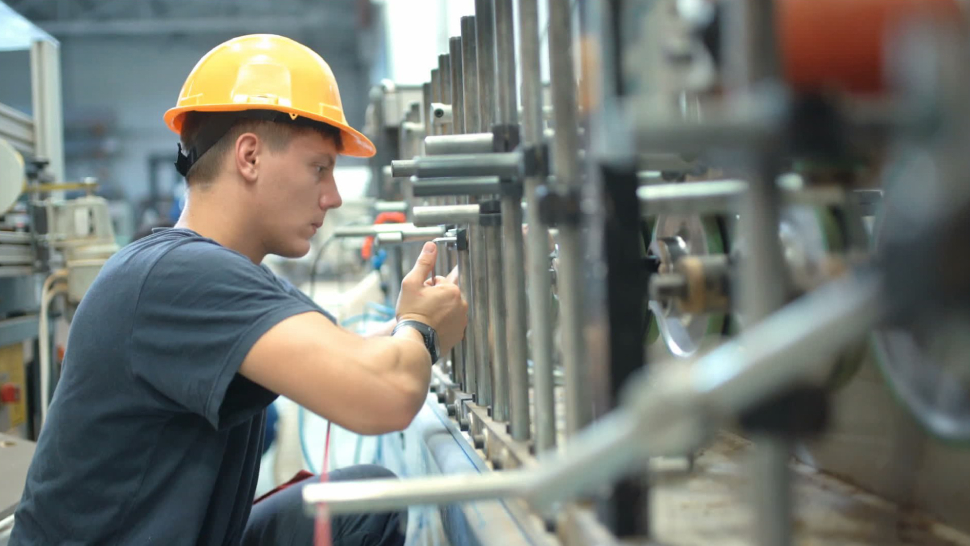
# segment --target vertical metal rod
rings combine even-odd
[[[464,86],[463,81],[462,44],[462,39],[459,37],[451,37],[449,42],[451,77],[451,88],[452,90],[451,99],[453,119],[452,130],[452,134],[461,134],[465,132],[463,105],[464,104],[463,91]]]
[[[493,13],[493,0],[475,0],[475,12],[477,51],[477,68],[479,87],[479,120],[478,131],[483,132],[489,132],[494,121],[496,85],[495,72],[495,21]]]
[[[467,393],[475,393],[477,389],[477,373],[474,336],[468,334],[473,331],[473,322],[472,291],[472,275],[468,241],[468,234],[467,229],[459,229],[456,235],[456,245],[459,273],[459,288],[466,301],[469,302],[468,315],[468,328],[465,339],[462,344],[463,349],[460,366],[463,380],[461,384],[462,390]]]
[[[432,88],[434,87],[435,81],[437,75],[432,70],[431,82],[426,82],[422,84],[422,119],[426,135],[432,135],[434,130],[431,123],[430,106],[434,100],[432,96]],[[422,155],[424,154],[422,143]]]
[[[458,37],[452,37],[449,42],[450,49],[451,89],[451,102],[453,118],[452,130],[452,134],[456,135],[465,133],[464,115],[464,78],[463,49],[462,38]]]
[[[509,417],[509,369],[506,357],[508,344],[507,344],[505,319],[506,313],[506,302],[504,296],[502,237],[502,226],[497,224],[482,226],[487,242],[487,253],[489,276],[489,322],[492,327],[493,342],[491,367],[492,371],[492,418],[499,422],[507,422]]]
[[[452,94],[452,74],[450,58],[450,54],[439,54],[438,59],[439,85],[439,101],[449,105],[453,99]],[[463,365],[465,348],[464,347],[465,342],[463,338],[452,350],[451,358],[453,363],[453,368],[464,374]],[[456,247],[454,254],[448,253],[447,268],[448,273],[457,265],[458,259]],[[451,134],[453,130],[453,124],[444,124],[440,126],[438,134]],[[457,198],[442,198],[442,204],[457,204]],[[468,302],[467,293],[462,292]]]
[[[582,323],[583,311],[582,306],[583,292],[580,230],[578,225],[562,224],[559,229],[560,253],[559,290],[563,344],[562,349],[565,377],[567,434],[573,435],[591,421],[590,385],[585,363],[586,347]],[[558,0],[548,0],[550,76],[555,126],[553,166],[560,192],[572,192],[580,187],[578,155],[576,84],[574,78],[571,29],[571,13],[569,3]]]
[[[505,244],[503,251],[503,263],[506,339],[506,360],[508,369],[510,433],[515,440],[525,441],[531,437],[528,382],[528,366],[526,324],[526,304],[521,295],[526,294],[524,263],[524,246],[522,230],[521,192],[505,192],[501,197],[502,239]],[[511,0],[494,0],[495,34],[495,80],[497,115],[495,122],[503,126],[512,126],[518,123],[517,95],[515,78],[514,23],[513,5]]]
[[[488,281],[487,246],[484,232],[479,225],[469,225],[469,232],[473,274],[473,292],[476,304],[474,313],[475,321],[473,327],[475,338],[477,362],[477,404],[488,407],[492,404],[491,348],[489,342],[488,300],[489,302]],[[474,16],[461,17],[461,45],[464,123],[465,133],[475,132],[480,125],[480,116],[476,22]]]
[[[741,261],[742,273],[740,280],[741,301],[746,325],[756,324],[783,305],[786,291],[784,281],[786,277],[778,234],[778,197],[774,182],[777,172],[766,158],[761,158],[760,171],[753,176],[744,198],[741,220],[742,232],[748,243],[749,254]],[[756,454],[754,458],[756,477],[753,481],[755,489],[754,500],[758,516],[756,543],[762,545],[774,545],[783,546],[791,543],[791,482],[788,464],[790,445],[786,440],[771,435],[760,435],[754,439]]]
[[[480,127],[480,117],[479,90],[480,84],[478,74],[478,59],[476,29],[476,21],[474,16],[463,16],[461,20],[461,45],[464,101],[464,123],[465,133],[478,131]]]
[[[518,102],[517,98],[514,31],[514,16],[512,0],[495,0],[495,55],[497,99],[497,119],[500,124],[518,124]],[[486,132],[491,128],[485,127]]]
[[[540,219],[537,192],[544,184],[544,178],[533,176],[525,179],[524,187],[527,206],[528,238],[528,285],[530,328],[532,332],[533,395],[536,452],[540,454],[556,447],[555,400],[554,396],[553,345],[550,299],[551,289],[548,255],[549,250],[548,229]],[[541,142],[543,131],[543,116],[538,8],[537,0],[519,0],[520,56],[522,81],[523,123],[523,143],[536,144]]]
[[[501,203],[502,215],[502,238],[506,242],[504,259],[507,341],[507,359],[509,371],[511,436],[514,440],[527,441],[531,436],[529,402],[526,323],[526,302],[522,296],[526,293],[524,264],[525,260],[523,244],[521,198],[521,193],[517,195],[503,195]]]
[[[469,306],[468,325],[462,344],[463,348],[462,355],[466,381],[464,391],[470,394],[476,394],[478,389],[477,383],[479,355],[477,329],[476,310],[479,306],[479,296],[475,293],[474,280],[476,273],[474,269],[468,243],[472,239],[471,226],[464,233],[464,257],[460,251],[459,258],[468,260],[463,267],[460,261],[459,270],[460,284],[464,283],[465,288],[462,292]],[[462,51],[462,37],[452,37],[449,41],[449,57],[451,100],[453,119],[451,130],[452,134],[464,134],[464,95]]]
[[[476,391],[476,404],[486,407],[492,405],[492,386],[490,366],[490,346],[488,336],[489,319],[488,314],[488,278],[490,273],[487,262],[487,255],[482,226],[471,224],[469,228],[469,242],[471,258],[471,267],[473,268],[472,289],[474,299],[473,316],[474,320],[469,322],[474,338],[477,387]]]
[[[452,80],[453,76],[451,68],[450,54],[439,54],[438,59],[439,85],[439,102],[446,104],[451,104],[453,99],[452,92]],[[442,124],[438,134],[452,134],[452,129],[451,124]]]
[[[505,268],[505,258],[502,246],[502,229],[500,225],[484,227],[489,276],[488,291],[489,321],[491,344],[492,395],[493,399],[492,416],[496,421],[505,422],[509,417],[509,375],[506,311],[504,272]],[[475,0],[476,14],[477,65],[479,100],[478,109],[479,117],[479,132],[490,132],[495,119],[496,72],[495,55],[495,21],[493,9],[493,0]]]

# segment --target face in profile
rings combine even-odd
[[[279,152],[268,151],[264,156],[260,178],[257,184],[259,215],[258,222],[264,226],[264,244],[268,253],[291,258],[302,257],[310,251],[310,240],[322,225],[327,211],[341,206],[342,201],[335,183],[334,174],[338,152],[335,141],[314,131],[304,131],[294,135],[285,149]]]

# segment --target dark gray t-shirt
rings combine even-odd
[[[10,546],[45,545],[237,545],[247,520],[255,491],[265,421],[264,408],[278,396],[236,373],[253,344],[272,327],[292,315],[322,310],[287,282],[247,258],[187,229],[168,229],[132,243],[109,260],[79,306],[71,326],[63,370],[27,478],[26,489],[16,514]]]

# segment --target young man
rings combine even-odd
[[[372,156],[373,144],[346,124],[333,75],[323,59],[307,48],[283,37],[262,35],[233,39],[208,52],[188,77],[176,107],[166,113],[166,122],[182,139],[177,167],[187,177],[189,201],[177,225],[128,245],[107,263],[78,309],[71,327],[64,370],[39,441],[11,539],[12,546],[63,544],[173,545],[312,544],[312,520],[303,515],[299,487],[292,487],[253,506],[266,406],[281,394],[342,427],[366,435],[405,429],[426,398],[432,361],[463,337],[467,309],[452,278],[426,282],[435,260],[435,245],[428,244],[402,285],[394,334],[366,339],[341,329],[311,300],[259,264],[266,255],[304,256],[327,211],[342,204],[332,176],[337,154]],[[404,514],[377,514],[333,519],[334,544],[403,544]],[[359,467],[331,474],[333,480],[390,476],[380,467]]]

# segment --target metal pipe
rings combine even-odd
[[[436,504],[523,496],[538,511],[598,490],[628,473],[642,471],[647,456],[682,453],[685,445],[696,446],[720,423],[726,423],[743,411],[794,384],[816,375],[827,359],[868,332],[887,314],[881,282],[871,276],[850,275],[823,287],[793,303],[704,356],[693,365],[659,368],[652,374],[635,377],[626,388],[621,407],[571,439],[563,455],[553,454],[534,470],[513,470],[495,473],[398,480],[339,482],[307,485],[302,494],[308,510],[324,502],[331,513],[363,512],[395,510],[418,504]]]
[[[454,135],[430,136],[425,138],[425,145],[426,155],[481,154],[495,152],[494,137],[493,133],[468,133],[470,134]]]
[[[472,276],[468,240],[468,234],[466,229],[459,229],[456,234],[456,248],[458,257],[459,279],[459,285],[460,291],[465,301],[469,303],[468,314],[468,324],[472,324],[473,319],[472,294]],[[462,391],[468,393],[475,393],[477,389],[477,368],[476,341],[475,336],[467,334],[474,329],[468,329],[462,343],[462,351],[460,355],[460,366],[463,380],[461,384]]]
[[[566,411],[567,434],[572,435],[589,423],[592,417],[590,382],[585,364],[586,352],[583,324],[583,292],[581,243],[579,226],[565,224],[560,227],[560,250],[559,289],[562,336],[562,353],[565,371]],[[571,15],[569,3],[558,0],[548,0],[550,76],[555,126],[554,151],[554,172],[560,192],[576,191],[580,186],[578,158],[576,83],[574,79],[571,28]]]
[[[492,356],[491,360],[492,380],[492,418],[498,422],[506,422],[509,418],[509,370],[507,356],[508,351],[507,334],[505,289],[503,275],[503,258],[501,218],[496,215],[487,215],[482,217],[495,221],[489,225],[483,225],[482,228],[485,233],[487,248],[489,291],[488,307],[492,341],[491,348]]]
[[[747,187],[747,182],[733,180],[693,182],[681,184],[659,184],[639,187],[636,192],[641,205],[641,215],[648,216],[659,214],[699,214],[737,211],[740,199]]]
[[[411,159],[406,160],[391,160],[391,171],[393,177],[410,177],[416,175],[416,165],[415,160]]]
[[[639,187],[637,193],[641,206],[641,216],[654,216],[658,214],[704,214],[737,212],[741,207],[744,194],[749,186],[747,182],[736,180],[720,180],[673,184],[655,184]],[[779,188],[783,202],[790,204],[816,206],[831,206],[845,203],[847,193],[840,187],[820,187],[818,188]]]
[[[472,223],[468,229],[472,271],[472,289],[474,301],[473,310],[474,321],[468,322],[475,337],[477,388],[475,392],[477,405],[487,407],[492,404],[492,380],[490,368],[491,356],[491,349],[488,338],[489,316],[487,303],[489,295],[488,276],[493,273],[488,270],[487,255],[482,226]]]
[[[480,119],[478,63],[476,28],[476,18],[472,16],[463,16],[461,20],[461,45],[464,105],[464,133],[480,131]]]
[[[432,226],[446,224],[466,224],[479,221],[480,209],[479,205],[450,205],[428,206],[415,206],[412,210],[412,218],[415,226]]]
[[[531,176],[524,179],[528,229],[527,237],[529,325],[532,332],[533,388],[533,401],[535,416],[535,440],[536,452],[540,454],[547,453],[555,447],[557,441],[554,392],[553,343],[550,302],[551,284],[548,256],[549,251],[548,230],[541,220],[538,203],[538,190],[544,186],[544,179],[537,176]],[[543,142],[543,116],[538,7],[537,0],[519,0],[520,47],[519,54],[521,66],[523,115],[522,124],[524,144],[535,144]]]
[[[408,203],[404,201],[377,201],[374,205],[374,211],[378,213],[385,212],[406,212],[408,207]]]
[[[461,178],[442,178],[424,179],[412,178],[412,192],[415,197],[446,196],[475,196],[497,194],[500,190],[499,177],[463,177]]]
[[[446,230],[442,227],[420,227],[416,226],[412,223],[387,223],[362,226],[341,226],[334,229],[333,234],[334,237],[364,237],[377,235],[381,233],[402,233],[408,235],[432,235],[435,237],[439,237],[443,235]]]
[[[479,474],[459,475],[454,474],[441,477],[400,480],[392,479],[338,482],[309,485],[302,490],[307,515],[315,516],[317,503],[327,503],[330,514],[355,513],[369,513],[396,510],[419,504],[448,504],[486,498],[502,498],[519,495],[522,489],[521,472],[488,473],[488,480],[482,480]]]
[[[495,30],[495,56],[497,100],[497,123],[514,125],[518,124],[518,106],[516,82],[515,78],[516,74],[514,34],[514,17],[512,0],[494,0]]]
[[[389,245],[431,241],[441,236],[444,232],[443,226],[437,227],[417,228],[414,230],[406,232],[383,232],[373,235],[378,243],[385,245]]]
[[[526,293],[524,264],[525,258],[523,243],[521,194],[516,195],[503,195],[501,199],[502,219],[502,238],[506,243],[504,261],[506,323],[507,335],[507,351],[510,417],[510,434],[514,440],[525,441],[531,437],[529,398],[529,388],[526,325],[526,303],[522,295]]]
[[[450,105],[452,100],[452,74],[450,56],[449,54],[439,54],[438,59],[439,85],[438,99],[437,103]],[[451,133],[452,129],[451,124],[440,124],[437,132],[429,132],[428,135],[437,134],[442,135]]]
[[[522,297],[526,291],[524,271],[524,255],[522,225],[522,192],[505,191],[501,197],[502,235],[497,244],[505,242],[503,267],[505,322],[507,339],[505,360],[508,371],[510,433],[515,440],[526,441],[531,436],[528,385],[528,366],[526,324],[526,304]],[[518,125],[514,32],[513,4],[511,0],[494,0],[495,30],[495,84],[497,100],[497,123],[504,126]]]
[[[430,83],[426,82],[422,85],[422,119],[425,130],[425,135],[430,135],[435,133],[431,132],[434,130],[431,123],[431,116],[430,112],[431,108],[431,104],[435,101],[432,90],[437,84],[437,70],[432,70]]]
[[[775,181],[777,172],[765,156],[759,171],[751,180],[742,200],[741,231],[747,242],[747,251],[741,260],[740,292],[742,313],[746,324],[757,324],[785,303],[787,272],[778,235],[779,215],[779,201]],[[759,515],[756,540],[758,544],[783,546],[791,543],[791,478],[787,468],[791,447],[786,439],[763,434],[755,438],[756,457],[762,463],[756,470],[758,476],[753,482],[771,481],[755,485],[754,504]]]
[[[493,11],[493,0],[475,0],[475,15],[477,48],[477,68],[479,88],[479,98],[478,102],[479,122],[478,127],[467,127],[466,132],[480,131],[485,132],[490,131],[495,118],[496,70],[496,61],[495,56],[496,38],[495,19]]]
[[[517,152],[507,152],[503,153],[477,154],[462,154],[421,157],[415,159],[414,175],[423,178],[497,176],[503,178],[518,178],[521,168],[522,155]]]
[[[458,37],[452,37],[449,41],[450,60],[451,72],[451,87],[452,91],[451,100],[453,119],[452,134],[460,134],[465,132],[464,113],[464,93],[462,51],[462,38]]]

